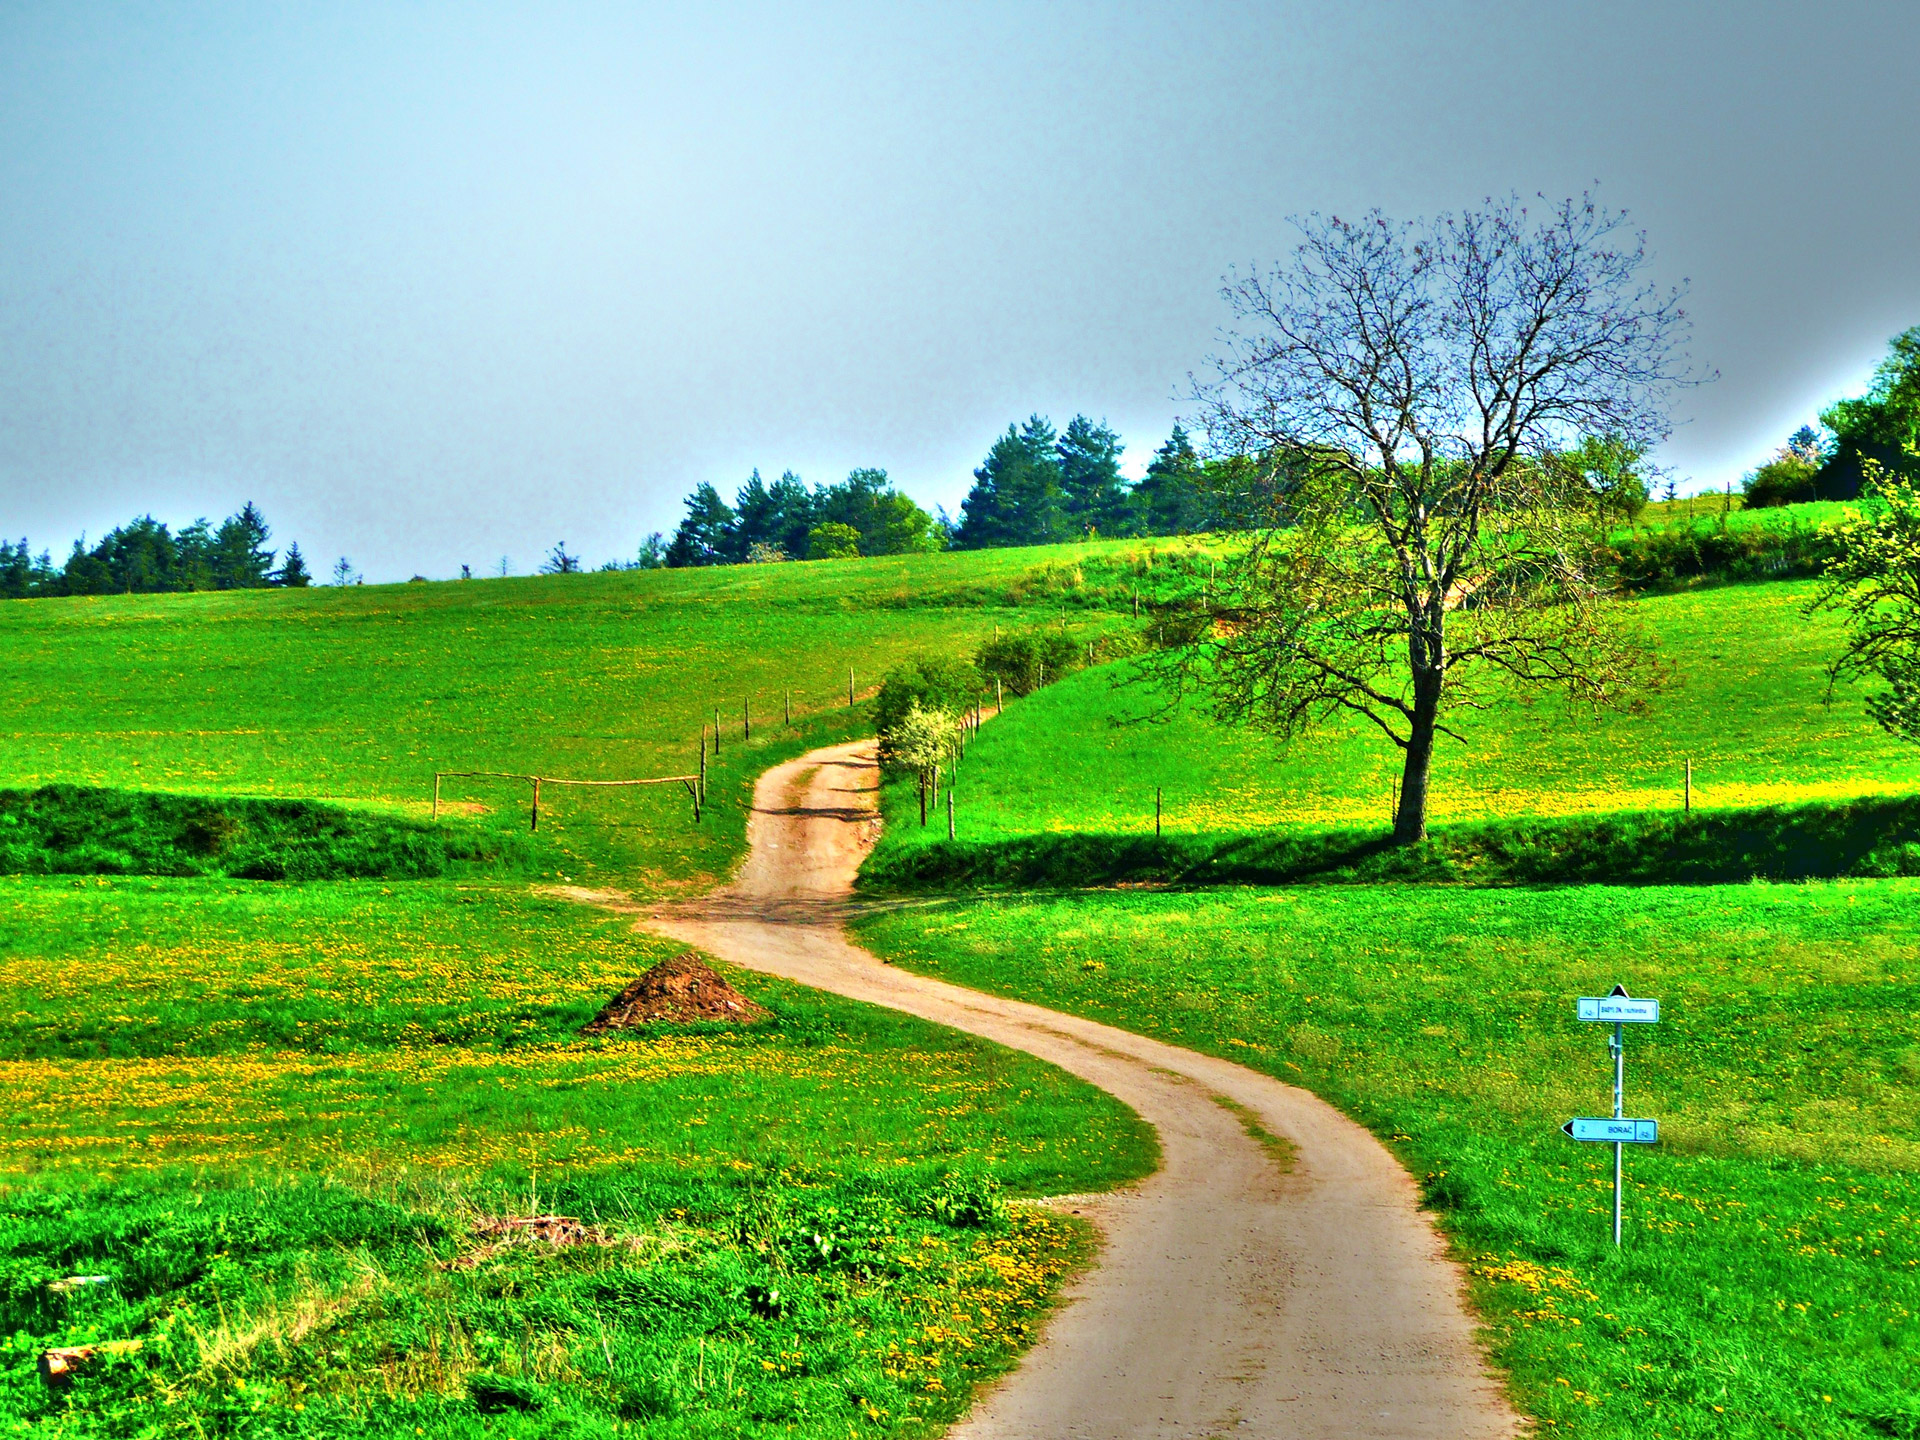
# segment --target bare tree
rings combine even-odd
[[[1557,687],[1592,703],[1620,703],[1649,677],[1648,652],[1615,604],[1597,544],[1604,513],[1573,455],[1590,436],[1642,454],[1666,434],[1671,389],[1688,381],[1681,293],[1646,282],[1644,237],[1627,231],[1623,218],[1582,196],[1534,215],[1514,197],[1426,223],[1310,217],[1291,265],[1274,272],[1230,276],[1223,294],[1234,313],[1212,381],[1196,390],[1213,450],[1250,458],[1258,528],[1228,582],[1187,614],[1162,665],[1178,688],[1207,690],[1220,717],[1291,738],[1344,712],[1366,717],[1405,753],[1393,839],[1408,844],[1425,836],[1431,754],[1453,711],[1485,704],[1488,680]]]

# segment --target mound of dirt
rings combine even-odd
[[[690,951],[652,967],[608,1002],[581,1033],[590,1035],[659,1022],[679,1024],[715,1021],[749,1023],[765,1018],[769,1012],[738,992]]]

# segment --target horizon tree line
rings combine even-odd
[[[63,564],[55,566],[50,549],[34,555],[27,537],[15,542],[0,540],[0,598],[32,598],[77,595],[135,594],[307,586],[313,581],[297,542],[290,544],[277,566],[269,525],[251,500],[215,528],[204,516],[175,532],[148,513],[114,529],[90,549],[81,535]]]

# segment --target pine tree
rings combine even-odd
[[[1178,535],[1210,528],[1211,520],[1205,500],[1204,468],[1185,430],[1176,423],[1169,439],[1158,449],[1135,493],[1145,531],[1155,535]]]
[[[256,588],[268,584],[275,553],[265,545],[271,533],[258,508],[249,500],[242,510],[224,521],[212,539],[210,559],[214,586],[221,589]]]
[[[1065,507],[1073,525],[1084,533],[1115,537],[1136,533],[1133,501],[1118,463],[1124,448],[1117,435],[1104,421],[1097,425],[1083,415],[1075,415],[1055,446]]]
[[[685,501],[686,513],[667,551],[666,564],[675,568],[723,563],[735,515],[710,483],[702,483]]]
[[[311,585],[312,577],[305,564],[297,542],[289,546],[282,564],[275,577],[275,584],[288,588],[305,588]]]
[[[981,467],[974,472],[975,483],[962,505],[962,518],[954,543],[961,548],[1055,543],[1072,536],[1072,523],[1066,514],[1055,431],[1045,418],[1033,414],[1024,425],[1012,426],[996,441]]]
[[[756,467],[747,482],[737,491],[731,521],[725,526],[724,540],[718,548],[724,563],[741,563],[756,545],[777,544],[778,516],[774,499]]]

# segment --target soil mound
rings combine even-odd
[[[581,1032],[588,1035],[660,1022],[683,1024],[712,1021],[752,1022],[765,1018],[769,1012],[738,992],[691,951],[654,966],[616,995]]]

